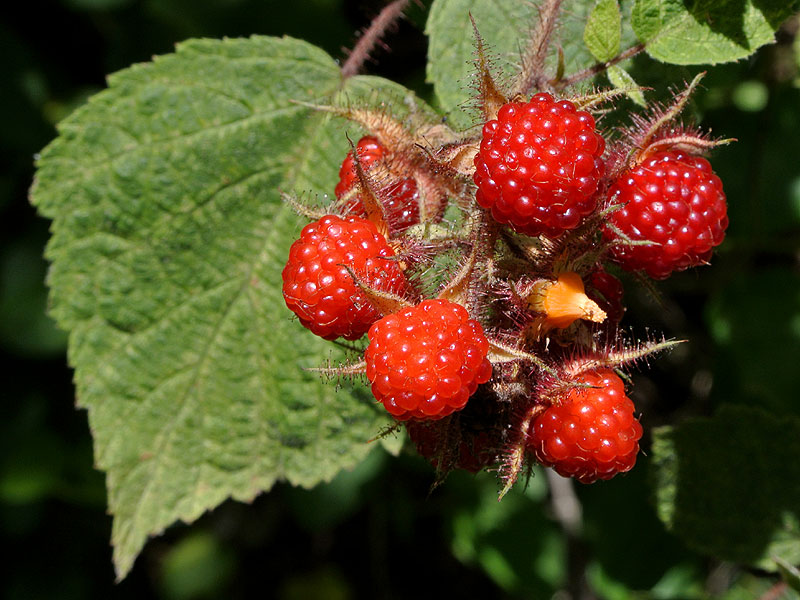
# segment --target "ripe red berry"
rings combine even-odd
[[[399,178],[393,177],[376,191],[376,195],[383,205],[388,225],[393,232],[400,233],[419,222],[419,193],[416,181],[412,178]],[[358,191],[357,176],[353,154],[349,152],[342,163],[339,173],[340,180],[334,190],[336,197],[341,200],[347,198],[348,201],[344,208],[350,215],[367,216]],[[368,171],[375,165],[386,159],[387,151],[374,136],[365,136],[360,139],[356,147],[362,169]]]
[[[720,179],[714,174],[708,160],[679,151],[670,150],[655,153],[622,175],[608,191],[611,204],[623,204],[622,208],[611,214],[609,220],[610,224],[630,240],[654,242],[650,244],[636,245],[620,243],[611,248],[611,257],[627,270],[644,270],[651,278],[664,279],[673,272],[706,263],[710,258],[714,247],[723,241],[728,223],[726,199]],[[605,227],[604,234],[605,240],[617,240],[619,236],[611,227]]]
[[[417,305],[387,316],[376,322],[368,331],[369,343],[365,353],[366,371],[374,396],[383,403],[389,413],[399,420],[441,418],[463,408],[480,383],[484,383],[491,377],[492,367],[486,358],[489,345],[480,324],[470,318],[466,309],[458,304],[442,299],[428,299]]]
[[[349,266],[362,283],[376,290],[400,294],[404,291],[406,284],[405,276],[393,259],[395,253],[373,223],[360,217],[343,217],[328,215],[302,229],[300,237],[291,246],[287,263],[282,273],[284,298],[288,307],[297,315],[304,326],[320,337],[330,340],[340,337],[351,340],[360,338],[381,315],[370,304],[345,267]]]
[[[529,103],[511,102],[501,108],[496,119],[488,121],[484,126],[480,149],[474,160],[476,170],[473,178],[478,187],[476,199],[479,205],[490,210],[494,219],[528,235],[546,234],[553,237],[578,226],[582,219],[594,211],[597,204],[596,192],[605,169],[601,159],[605,146],[604,140],[595,130],[595,120],[588,112],[580,111],[569,101],[557,101],[547,93],[533,95]]]
[[[639,449],[638,442],[642,434],[642,427],[634,415],[634,406],[631,400],[626,396],[622,380],[608,368],[585,373],[577,378],[577,382],[595,386],[590,388],[574,388],[538,415],[533,422],[528,443],[541,465],[553,467],[561,476],[572,477],[583,483],[591,483],[599,479],[606,480],[621,472],[626,472],[634,466]]]

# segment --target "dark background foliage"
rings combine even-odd
[[[541,474],[498,505],[493,477],[456,474],[432,492],[433,472],[425,462],[409,453],[396,459],[375,451],[360,468],[310,492],[280,485],[248,506],[227,502],[192,526],[177,525],[148,545],[128,579],[114,584],[103,476],[92,468],[91,439],[85,414],[75,410],[65,338],[46,316],[45,263],[41,257],[49,226],[26,201],[36,153],[55,136],[55,123],[103,85],[106,74],[172,50],[175,42],[184,38],[287,34],[316,43],[338,58],[383,4],[380,0],[307,0],[281,3],[265,0],[31,0],[5,16],[0,28],[3,49],[0,136],[0,352],[8,374],[0,432],[0,526],[11,553],[2,586],[6,598],[296,598],[549,597],[566,582],[570,565],[582,565],[599,596],[622,598],[631,590],[649,590],[643,597],[679,598],[769,587],[775,579],[692,553],[662,528],[649,499],[647,456],[629,476],[578,490],[585,514],[581,539],[566,540],[551,512]],[[796,156],[800,127],[797,51],[792,48],[797,19],[779,32],[778,43],[745,62],[712,68],[692,109],[704,128],[740,141],[715,152],[713,163],[729,194],[731,225],[728,238],[711,267],[680,274],[658,285],[659,298],[630,278],[627,282],[628,325],[642,338],[648,330],[691,341],[634,376],[633,396],[648,428],[710,413],[722,403],[763,406],[777,415],[800,415],[796,362],[800,352],[800,165]],[[387,40],[392,52],[378,51],[368,70],[401,82],[430,98],[424,79],[424,10],[418,6]],[[630,71],[664,99],[665,84],[690,79],[698,69],[659,67],[639,56]]]

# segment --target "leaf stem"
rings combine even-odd
[[[641,43],[627,49],[608,61],[596,64],[592,66],[572,74],[569,76],[558,81],[553,84],[555,88],[560,90],[595,75],[608,69],[608,68],[617,64],[640,53],[646,47]]]
[[[382,9],[378,15],[363,32],[355,46],[349,54],[347,59],[341,68],[342,77],[348,78],[360,73],[374,48],[380,43],[381,39],[387,32],[402,16],[405,9],[409,3],[409,0],[395,0]]]

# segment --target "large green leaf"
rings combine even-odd
[[[89,410],[97,465],[106,472],[118,576],[125,576],[145,541],[176,520],[190,521],[229,497],[247,501],[282,479],[308,488],[359,462],[374,445],[366,444],[387,420],[361,392],[327,386],[302,368],[345,358],[342,352],[314,337],[291,319],[280,292],[282,266],[302,222],[280,199],[280,192],[296,190],[309,198],[333,190],[339,163],[348,149],[345,131],[357,139],[358,127],[294,101],[387,106],[407,114],[410,104],[402,87],[377,78],[358,77],[343,81],[335,62],[321,50],[297,40],[259,37],[246,40],[195,40],[181,44],[175,53],[112,75],[109,87],[59,126],[60,136],[42,152],[32,198],[42,214],[54,220],[47,255],[50,260],[51,312],[63,328],[70,330],[69,357],[75,369],[78,403]]]
[[[637,36],[646,46],[646,52],[656,59],[673,64],[714,64],[738,60],[754,53],[757,48],[774,40],[774,32],[784,20],[791,15],[796,4],[793,0],[636,0],[632,15],[632,25]]]
[[[800,562],[800,461],[800,420],[791,417],[777,418],[757,409],[725,406],[715,417],[690,420],[679,426],[655,430],[653,456],[658,514],[667,526],[690,546],[720,558],[775,569],[774,556],[793,564]]]

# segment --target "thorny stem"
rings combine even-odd
[[[593,76],[608,69],[608,68],[636,55],[643,51],[645,47],[643,44],[638,44],[620,53],[620,54],[608,61],[596,64],[592,66],[572,74],[560,80],[553,83],[554,87],[559,90],[566,88],[576,83]]]
[[[573,600],[588,600],[594,597],[587,585],[586,576],[587,556],[581,540],[582,524],[582,508],[574,489],[573,481],[560,476],[550,469],[544,469],[550,490],[550,505],[556,521],[560,524],[567,542],[567,560],[568,578],[567,582],[569,597]]]
[[[550,500],[551,508],[556,519],[566,533],[575,536],[579,536],[582,528],[582,508],[573,487],[572,481],[558,475],[551,469],[544,469],[548,482],[551,496]]]
[[[657,353],[672,349],[679,344],[683,343],[687,340],[663,340],[659,342],[641,342],[629,348],[608,351],[604,356],[589,360],[577,361],[566,369],[567,374],[574,377],[580,373],[600,368],[619,367],[625,364],[631,364],[642,360],[646,360],[651,356]]]
[[[540,89],[548,84],[548,79],[545,75],[544,68],[549,48],[549,42],[556,25],[561,5],[563,0],[543,0],[539,10],[539,22],[531,37],[530,42],[522,59],[522,69],[513,90],[513,95],[529,95],[534,90]]]
[[[348,78],[360,73],[364,65],[369,58],[376,45],[380,43],[382,38],[386,33],[401,17],[410,0],[396,0],[383,8],[379,14],[364,31],[341,68],[342,77]]]
[[[482,259],[485,266],[485,273],[488,284],[493,283],[494,273],[494,250],[499,233],[499,227],[497,222],[493,219],[488,211],[482,210],[480,223],[478,229],[479,258]]]

